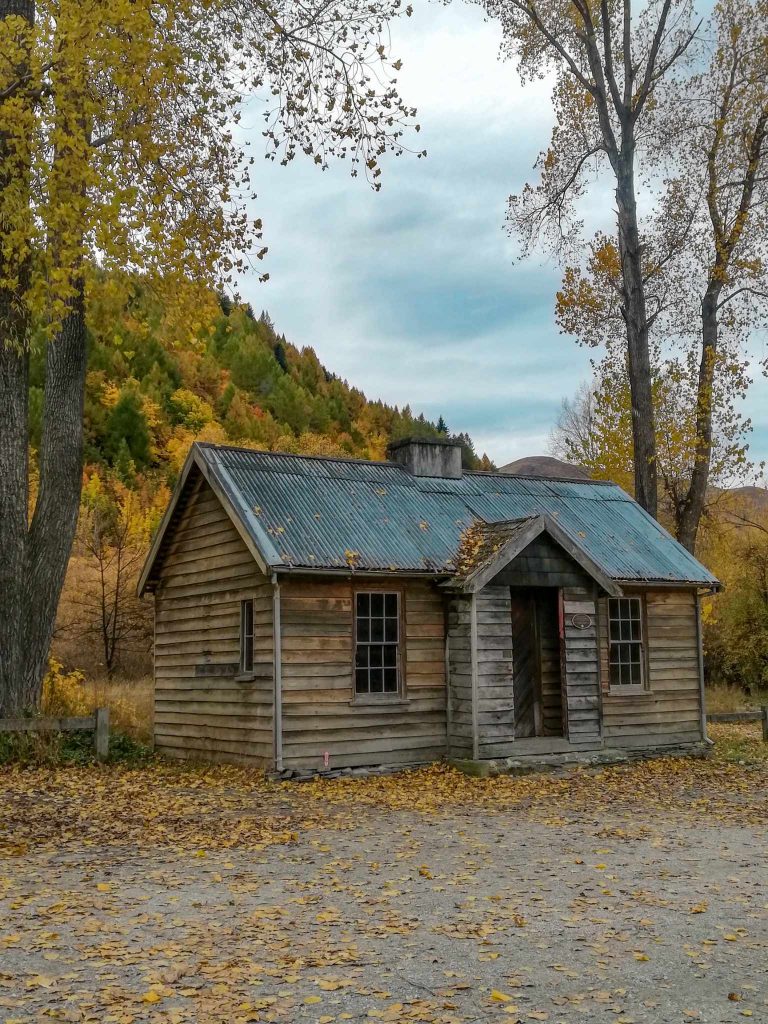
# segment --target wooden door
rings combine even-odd
[[[553,588],[539,590],[536,597],[537,627],[539,650],[539,672],[542,706],[542,724],[541,735],[563,737],[561,641],[559,626],[558,601],[558,591]]]
[[[538,691],[538,666],[535,615],[535,602],[530,596],[522,594],[518,595],[513,590],[511,594],[512,639],[513,653],[513,681],[515,738],[531,737],[537,735],[537,711],[540,707]]]

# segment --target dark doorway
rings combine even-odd
[[[558,618],[558,592],[556,588],[511,588],[511,599],[515,738],[542,736],[563,737],[561,670]]]

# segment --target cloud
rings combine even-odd
[[[423,161],[409,155],[385,160],[382,192],[374,193],[362,179],[351,179],[343,162],[324,172],[301,160],[284,167],[265,162],[255,176],[260,191],[253,213],[263,218],[270,282],[265,286],[246,279],[239,288],[256,309],[268,308],[276,325],[295,344],[312,346],[326,365],[373,397],[446,419],[452,430],[470,432],[479,448],[500,464],[521,456],[543,452],[562,398],[573,394],[580,380],[589,375],[589,354],[557,331],[552,310],[561,272],[552,262],[515,260],[515,245],[504,229],[508,197],[532,178],[537,153],[548,144],[552,120],[549,82],[521,85],[511,64],[498,60],[500,33],[474,6],[427,4],[393,27],[393,51],[405,62],[399,81],[403,95],[418,107],[422,130],[415,142],[429,153]],[[763,412],[754,450],[768,451],[768,420]],[[612,209],[608,193],[590,205],[604,215]]]

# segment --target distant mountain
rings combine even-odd
[[[532,456],[522,458],[500,467],[499,472],[512,475],[529,476],[548,478],[560,478],[576,480],[587,480],[591,479],[590,475],[584,468],[570,464],[550,456]]]
[[[751,505],[757,510],[761,512],[768,512],[768,488],[755,486],[741,486],[743,487],[734,488],[729,491],[730,496],[738,499],[745,504]]]

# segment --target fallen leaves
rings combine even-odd
[[[731,1014],[760,1017],[760,994],[749,989],[749,964],[760,977],[766,937],[765,881],[750,852],[764,832],[767,808],[765,774],[721,763],[667,760],[565,775],[475,780],[439,766],[389,777],[277,785],[246,769],[155,764],[140,772],[118,768],[10,771],[0,779],[7,858],[0,865],[0,1022],[55,1019],[110,1024],[333,1024],[349,1020],[409,1024],[606,1020],[631,1024],[655,1024],[671,999],[678,1020],[720,1019],[721,1011],[701,1005],[699,978]],[[730,858],[728,843],[735,849],[729,866],[707,875],[712,864]],[[660,977],[676,979],[659,1000]],[[698,858],[708,842],[709,860]]]

